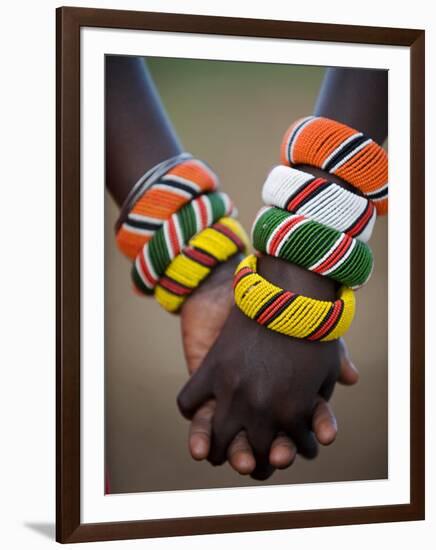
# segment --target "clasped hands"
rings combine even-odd
[[[181,322],[185,356],[191,377],[178,395],[178,405],[182,414],[190,420],[189,447],[192,457],[197,460],[207,459],[212,465],[221,465],[227,460],[234,470],[259,480],[268,479],[276,469],[285,469],[293,463],[297,454],[307,458],[315,458],[319,444],[328,445],[334,441],[337,431],[336,419],[329,403],[336,381],[350,386],[358,381],[358,374],[349,357],[343,339],[330,342],[309,342],[281,335],[256,324],[233,305],[232,276],[240,256],[219,267],[209,278],[187,301],[182,309]],[[264,257],[258,263],[273,276],[278,276],[282,267],[276,258]],[[294,284],[299,285],[297,268]]]

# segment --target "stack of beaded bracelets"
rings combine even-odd
[[[262,192],[262,198],[265,204],[277,207],[296,214],[300,214],[360,240],[366,242],[370,239],[376,219],[376,211],[374,205],[369,199],[351,192],[335,183],[322,178],[315,177],[305,172],[281,165],[274,168],[269,174],[264,184]]]
[[[231,216],[235,213],[233,204],[226,194],[218,192],[199,196],[170,217],[154,235],[152,239],[146,243],[136,257],[132,270],[132,278],[137,289],[144,294],[152,294],[158,281],[168,267],[171,261],[177,256],[192,237],[210,225],[215,223],[224,216]]]
[[[243,313],[260,324],[270,329],[289,336],[315,341],[327,341],[339,338],[348,330],[354,317],[355,307],[354,291],[346,287],[340,288],[338,299],[333,302],[318,300],[284,290],[269,282],[257,273],[257,257],[251,254],[241,262],[236,271],[233,283],[235,302]]]
[[[201,284],[215,266],[240,252],[245,252],[248,243],[246,235],[240,224],[231,217],[236,215],[236,210],[232,202],[226,194],[214,191],[218,188],[218,178],[206,164],[185,153],[161,163],[145,174],[134,187],[125,202],[116,226],[117,243],[122,252],[133,260],[132,277],[135,289],[141,294],[154,294],[158,302],[168,311],[177,312],[191,292]]]
[[[237,269],[234,281],[235,302],[245,314],[271,329],[291,336],[313,340],[330,340],[340,337],[350,326],[354,313],[354,290],[369,281],[373,267],[372,251],[366,243],[371,236],[377,214],[385,214],[388,208],[387,157],[382,148],[361,133],[340,123],[320,117],[306,117],[295,122],[285,134],[281,148],[281,159],[284,165],[276,167],[269,174],[263,188],[262,197],[267,206],[260,210],[253,224],[252,237],[254,247],[260,252],[289,261],[316,273],[329,277],[343,285],[336,302],[325,302],[305,297],[280,289],[257,274],[255,256],[244,260]],[[338,176],[354,188],[353,192],[332,181],[292,168],[296,164],[311,165]]]
[[[189,153],[182,153],[159,164],[147,172],[134,186],[128,196],[123,206],[115,228],[118,247],[129,259],[134,259],[144,244],[150,240],[157,231],[169,217],[194,198],[203,193],[216,191],[219,186],[217,175],[203,162],[194,158]]]

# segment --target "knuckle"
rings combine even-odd
[[[239,391],[242,386],[242,377],[240,372],[235,368],[223,369],[221,376],[219,378],[219,382],[220,390],[229,394],[232,394]]]
[[[273,406],[271,396],[260,387],[253,386],[255,387],[250,388],[248,392],[247,399],[251,410],[257,413],[262,414],[266,413],[272,410]]]
[[[206,423],[210,423],[214,414],[215,409],[215,405],[213,401],[211,400],[210,400],[199,409],[196,413],[196,419],[197,419],[202,422]]]

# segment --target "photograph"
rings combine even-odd
[[[57,10],[57,418],[56,541],[79,542],[345,525],[391,521],[412,521],[424,518],[424,199],[424,30],[412,29],[67,7]]]
[[[106,494],[384,479],[388,477],[388,74],[387,70],[172,58],[106,55],[105,60],[105,487]]]

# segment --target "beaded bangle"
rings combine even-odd
[[[273,207],[263,207],[257,215],[253,225],[252,234],[253,246],[259,251],[289,261],[316,273],[329,277],[348,287],[357,288],[365,284],[371,275],[373,263],[372,251],[366,244],[338,231],[303,216],[291,214],[284,210]]]
[[[296,121],[286,132],[281,145],[281,160],[285,165],[307,164],[320,168],[343,179],[358,189],[368,198],[373,201],[379,215],[387,214],[388,205],[388,163],[387,156],[384,150],[370,138],[359,132],[341,123],[322,117],[309,116]]]
[[[133,281],[138,291],[147,294],[152,294],[159,279],[164,273],[171,261],[178,255],[189,240],[197,233],[216,222],[223,216],[236,216],[236,210],[231,200],[226,194],[218,192],[203,195],[192,201],[170,217],[155,233],[152,239],[146,243],[138,254],[133,265],[132,272]]]
[[[337,184],[296,169],[281,165],[274,168],[269,174],[264,184],[262,192],[262,198],[265,204],[275,206],[296,214],[299,214],[347,234],[364,242],[368,241],[372,233],[376,217],[376,211],[372,202],[366,198],[349,191]]]
[[[260,324],[270,329],[286,335],[313,341],[317,340],[326,341],[337,339],[347,331],[353,319],[355,310],[355,301],[354,292],[345,286],[340,289],[338,299],[333,302],[318,300],[284,290],[269,282],[257,273],[257,257],[251,254],[241,262],[236,270],[233,284],[235,301],[243,313]]]
[[[216,223],[202,231],[193,237],[182,251],[170,264],[156,286],[154,295],[157,301],[168,311],[175,313],[180,309],[186,299],[202,282],[218,264],[226,261],[239,252],[244,252],[248,247],[248,238],[243,228],[237,220],[227,217],[223,217]]]
[[[157,165],[145,174],[133,188],[125,202],[116,225],[116,240],[119,248],[129,258],[134,259],[144,244],[150,240],[154,234],[170,216],[176,212],[184,205],[200,194],[216,190],[219,184],[217,176],[204,162],[193,158],[190,154],[185,153]]]

